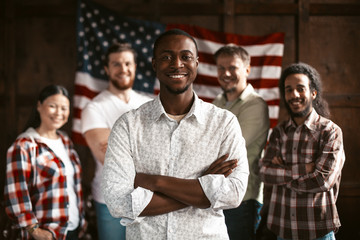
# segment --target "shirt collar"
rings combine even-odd
[[[246,87],[243,91],[238,97],[238,98],[231,102],[240,101],[246,99],[254,90],[253,86],[252,85],[248,83]],[[223,104],[225,104],[227,102],[226,93],[224,92],[222,96],[223,96]]]
[[[302,125],[305,126],[310,130],[316,130],[315,125],[316,127],[316,120],[317,120],[319,116],[315,109],[312,109],[311,113],[309,115]],[[297,127],[296,124],[292,118],[290,118],[290,119],[287,123],[285,127],[285,129],[287,129],[291,127]]]
[[[184,120],[193,116],[200,123],[204,123],[205,121],[202,111],[203,108],[200,106],[205,103],[200,99],[199,98],[195,92],[193,90],[194,96],[194,100],[193,104],[191,108],[187,114],[183,119]],[[160,99],[160,94],[155,97],[154,101],[151,102],[151,107],[150,105],[149,110],[148,114],[149,114],[151,119],[155,120],[159,120],[162,116],[167,116],[167,115],[163,106]]]
[[[317,120],[319,117],[319,116],[315,109],[313,109],[308,118],[305,120],[304,125],[310,130],[316,130],[316,124]]]
[[[243,100],[247,98],[247,97],[251,95],[252,92],[254,92],[254,89],[252,85],[251,84],[247,84],[246,88],[245,88],[241,94],[240,93],[239,99]]]

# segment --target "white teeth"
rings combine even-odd
[[[181,78],[185,76],[183,75],[171,75],[168,77],[175,78]]]

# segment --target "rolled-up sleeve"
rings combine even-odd
[[[136,173],[131,153],[129,144],[127,124],[120,118],[115,124],[111,132],[109,139],[107,151],[105,156],[105,160],[103,172],[102,188],[105,201],[112,216],[119,218],[119,217],[123,218],[121,222],[124,226],[132,223],[139,222],[144,218],[139,216],[140,214],[149,203],[153,195],[152,191],[139,187],[134,190],[134,181]]]
[[[229,176],[225,178],[224,175],[216,174],[212,174],[203,176],[198,179],[204,192],[211,204],[211,208],[216,210],[234,208],[239,206],[245,194],[247,187],[249,172],[246,147],[245,141],[242,135],[241,129],[235,117],[234,117],[225,128],[224,138],[221,147],[221,152],[220,157],[229,152],[229,160],[234,159],[238,159],[238,165]]]

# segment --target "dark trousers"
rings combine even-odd
[[[255,235],[256,229],[260,221],[260,212],[262,205],[258,201],[250,199],[252,200],[243,201],[238,208],[225,210],[224,209],[225,221],[230,240],[240,240],[238,239],[247,240],[255,240]]]
[[[66,240],[79,240],[78,236],[79,232],[79,227],[74,230],[70,231],[67,232],[66,236]]]

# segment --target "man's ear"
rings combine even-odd
[[[249,65],[247,65],[246,70],[246,77],[248,77],[251,71],[251,66]]]
[[[104,66],[104,69],[107,75],[109,76],[109,70],[107,66]]]
[[[317,95],[317,90],[312,90],[311,95],[313,101],[316,97]]]

